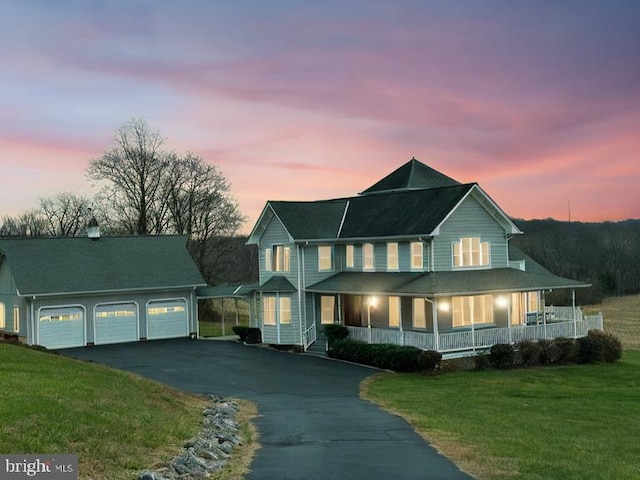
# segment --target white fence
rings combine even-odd
[[[451,352],[480,349],[485,349],[499,343],[514,343],[525,340],[532,341],[562,337],[575,338],[586,336],[590,329],[603,330],[603,319],[602,314],[591,316],[583,316],[580,311],[575,322],[566,320],[552,323],[533,325],[521,325],[508,327],[486,328],[436,334],[432,333],[386,329],[348,326],[350,338],[368,343],[388,343],[400,345],[408,345],[427,350],[437,350],[441,352]]]

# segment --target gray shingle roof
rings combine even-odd
[[[187,236],[115,236],[91,240],[85,237],[49,238],[0,238],[0,252],[4,254],[19,291],[21,295],[37,295],[100,292],[111,292],[127,290],[144,290],[201,286],[205,283],[186,248]]]
[[[364,195],[379,192],[384,192],[404,190],[438,188],[459,185],[460,183],[453,179],[412,158],[411,160],[394,171],[361,193]]]
[[[534,291],[552,288],[577,288],[588,287],[589,284],[555,276],[551,274],[545,275],[507,268],[465,271],[432,272],[420,274],[404,274],[377,272],[342,272],[308,287],[306,291],[319,293],[369,294],[418,295],[453,295],[476,294],[495,292],[526,291]]]
[[[258,291],[267,292],[280,292],[284,293],[286,292],[290,293],[296,291],[296,289],[286,277],[282,276],[273,276],[261,285],[255,289]]]
[[[291,236],[295,239],[321,239],[336,238],[342,219],[347,202],[343,199],[333,200],[306,202],[272,201],[268,203],[280,219]]]

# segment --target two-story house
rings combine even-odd
[[[500,343],[510,343],[525,339],[584,336],[590,328],[602,328],[602,316],[586,318],[577,307],[545,307],[545,292],[555,289],[573,289],[588,286],[584,283],[555,276],[509,244],[510,237],[523,233],[477,183],[463,184],[413,159],[355,197],[316,201],[268,201],[250,235],[248,243],[258,245],[260,270],[259,285],[254,293],[254,325],[261,328],[264,343],[299,345],[306,350],[316,339],[323,325],[337,323],[348,326],[350,337],[372,343],[394,343],[447,352],[466,352]]]

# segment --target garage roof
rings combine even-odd
[[[0,238],[0,256],[4,255],[20,295],[49,295],[79,293],[98,293],[131,290],[151,290],[183,287],[188,288],[206,285],[186,248],[187,236],[104,236],[96,240],[85,237],[21,238]]]

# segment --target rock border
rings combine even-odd
[[[228,462],[235,447],[242,444],[240,433],[240,428],[236,420],[239,408],[236,402],[217,396],[210,396],[211,402],[203,411],[203,428],[199,435],[185,442],[183,452],[172,460],[167,466],[153,470],[145,470],[138,476],[138,480],[198,480],[208,478],[213,473],[223,468]]]

